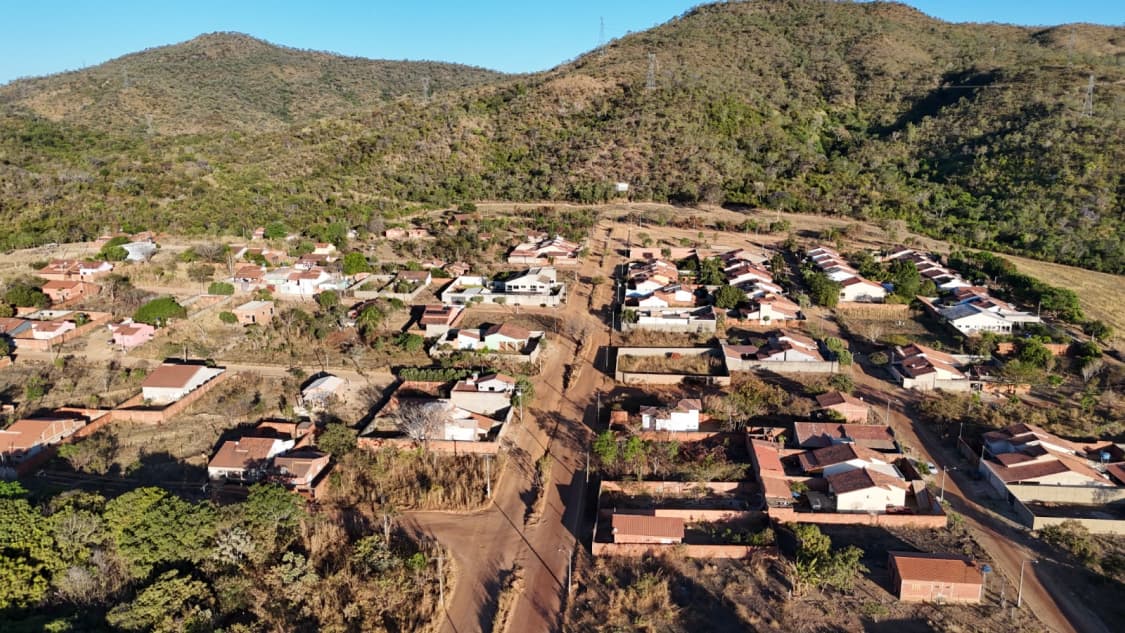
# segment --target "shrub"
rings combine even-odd
[[[141,306],[135,313],[133,317],[134,321],[160,327],[165,326],[170,319],[187,317],[187,310],[172,297],[162,297],[152,300]]]
[[[223,282],[212,282],[208,288],[208,294],[215,295],[222,295],[229,296],[234,294],[235,287],[231,283]]]
[[[227,311],[221,311],[218,316],[221,322],[228,324],[234,324],[238,322],[237,316],[231,312]]]

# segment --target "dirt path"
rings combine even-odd
[[[590,313],[590,304],[599,307],[610,300],[609,283],[595,288],[581,282],[569,290],[568,304],[560,310],[571,331],[579,333],[578,349],[572,352],[569,343],[555,340],[551,344],[559,353],[553,354],[536,380],[534,416],[519,424],[507,465],[488,508],[477,513],[419,512],[405,514],[401,524],[417,535],[436,539],[452,552],[458,569],[456,585],[447,602],[440,630],[444,633],[478,631],[540,632],[560,630],[566,592],[568,563],[577,546],[586,494],[585,468],[594,415],[595,390],[605,387],[607,379],[594,366],[602,347],[608,343],[607,327]],[[598,229],[580,276],[588,279],[598,275],[608,278],[616,258],[604,256],[607,243],[604,230]],[[505,623],[494,623],[503,576],[518,568],[523,577]],[[550,477],[536,495],[537,460],[546,453],[550,455]],[[564,393],[563,379],[567,364],[573,364],[571,383]]]
[[[1013,587],[1018,581],[1024,561],[1035,560],[1036,553],[1020,543],[1029,537],[1019,529],[992,514],[988,509],[972,500],[981,493],[966,494],[965,490],[974,486],[960,470],[950,470],[945,481],[944,495],[953,510],[962,515],[978,541],[991,554],[997,572],[1002,573]],[[1065,582],[1054,576],[1043,566],[1028,563],[1024,572],[1023,601],[1049,629],[1061,633],[1109,633],[1108,627],[1082,603],[1082,599],[1064,594]],[[900,442],[912,448],[914,457],[931,461],[940,468],[961,468],[961,458],[945,448],[933,433],[902,412],[903,405],[918,395],[898,388],[888,397],[888,385],[880,379],[866,374],[857,366],[854,375],[858,392],[882,414],[890,396],[891,426]],[[1014,605],[1016,596],[1011,595],[1009,604]]]

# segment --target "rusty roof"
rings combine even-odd
[[[621,514],[614,513],[612,517],[612,527],[615,534],[620,533],[631,535],[644,536],[658,538],[682,539],[684,535],[684,519],[677,517],[660,517],[645,515]]]
[[[907,489],[908,485],[905,481],[868,468],[860,468],[846,471],[829,476],[827,480],[836,495],[874,487],[885,488],[894,488]]]
[[[897,568],[899,576],[904,582],[935,582],[980,585],[983,581],[983,574],[979,566],[969,558],[955,554],[943,553],[912,553],[893,551],[889,552],[891,564]]]

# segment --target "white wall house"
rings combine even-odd
[[[844,302],[881,302],[885,300],[887,293],[886,289],[881,285],[861,277],[855,276],[842,281],[839,299]]]
[[[699,431],[701,403],[698,399],[682,399],[673,407],[646,407],[640,410],[642,428],[648,430],[678,432]]]
[[[145,400],[154,404],[169,404],[179,400],[223,372],[224,368],[190,365],[164,364],[157,368],[146,377],[142,383],[142,395]]]

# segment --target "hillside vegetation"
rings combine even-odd
[[[589,203],[610,199],[615,181],[628,181],[632,199],[690,204],[706,202],[875,219],[902,218],[918,231],[978,248],[1010,252],[1115,273],[1125,272],[1123,210],[1125,29],[1080,24],[1043,29],[939,22],[901,4],[764,0],[699,7],[657,28],[631,35],[554,70],[439,94],[430,100],[401,97],[342,115],[265,130],[170,136],[129,133],[72,116],[53,122],[17,103],[0,122],[0,214],[14,229],[2,238],[7,247],[88,236],[110,223],[198,232],[249,228],[282,215],[299,224],[341,220],[355,225],[410,202],[437,206],[465,200],[566,200]],[[1084,110],[1089,75],[1095,79],[1091,113]]]
[[[83,124],[117,132],[154,132],[175,134],[237,130],[256,131],[279,128],[292,123],[369,108],[404,94],[424,98],[426,89],[431,94],[496,80],[504,75],[489,70],[445,63],[371,60],[277,46],[239,33],[212,33],[179,44],[155,48],[127,55],[90,68],[39,78],[21,79],[0,88],[0,102],[23,107],[45,118]]]

